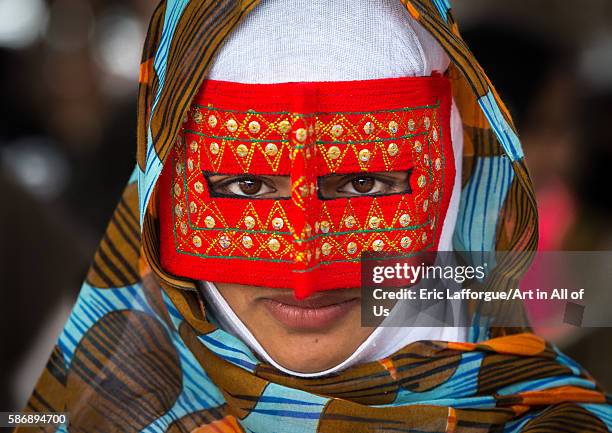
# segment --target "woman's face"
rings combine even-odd
[[[323,371],[340,363],[350,356],[355,350],[372,333],[373,328],[361,327],[360,299],[360,289],[343,289],[317,293],[304,300],[296,300],[291,290],[265,288],[245,285],[216,283],[218,289],[232,309],[253,334],[257,340],[274,360],[287,369],[304,373]]]
[[[334,290],[319,292],[304,300],[296,301],[292,290],[230,284],[216,283],[219,291],[236,314],[248,328],[270,356],[283,367],[294,371],[306,373],[322,371],[335,366],[349,357],[355,350],[372,332],[373,328],[361,327],[360,288]],[[382,172],[378,173],[362,173],[326,176],[320,179],[318,189],[321,196],[328,199],[343,198],[404,192],[409,189],[410,172]],[[289,176],[231,176],[215,175],[208,179],[211,190],[222,195],[274,199],[291,196]]]

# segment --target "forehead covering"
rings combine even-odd
[[[450,82],[446,77],[429,77],[336,82],[268,84],[264,85],[206,81],[195,98],[162,176],[158,196],[160,207],[161,261],[164,269],[176,275],[194,279],[275,287],[293,288],[298,297],[304,297],[316,291],[360,286],[360,255],[366,251],[393,252],[395,257],[409,257],[415,253],[437,248],[455,178],[455,166],[450,135]],[[408,174],[408,184],[401,192],[334,199],[322,196],[320,185],[334,175],[384,173],[403,172]],[[213,174],[288,176],[292,190],[282,199],[252,198],[215,194],[207,178]]]

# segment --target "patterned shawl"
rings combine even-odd
[[[474,326],[467,343],[424,341],[413,343],[385,360],[358,366],[329,377],[310,379],[290,377],[259,361],[242,342],[209,323],[194,283],[169,276],[159,267],[155,201],[155,184],[189,105],[225,37],[256,4],[258,0],[163,0],[154,13],[145,46],[140,78],[137,166],[102,239],[74,309],[27,406],[28,411],[67,411],[71,425],[17,431],[126,432],[478,432],[493,431],[516,432],[607,432],[612,425],[610,402],[587,373],[556,349],[527,330]],[[409,12],[440,42],[452,60],[450,72],[454,94],[464,120],[465,146],[463,189],[455,237],[456,249],[468,251],[534,251],[537,243],[537,215],[532,187],[517,134],[508,112],[460,36],[446,0],[402,0]],[[495,270],[504,276],[505,285],[517,281],[529,263],[528,254],[498,261]]]

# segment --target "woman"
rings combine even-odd
[[[473,324],[469,330],[457,327],[415,328],[360,327],[360,256],[371,251],[401,255],[455,248],[468,251],[510,250],[519,252],[535,250],[537,229],[535,204],[520,145],[507,112],[462,41],[445,2],[422,1],[343,2],[270,0],[260,2],[163,1],[153,16],[141,71],[138,165],[102,241],[78,301],[27,408],[33,411],[69,411],[71,431],[255,431],[259,432],[476,431],[608,431],[611,416],[605,396],[585,371],[527,330],[491,327],[467,305]],[[529,263],[501,258],[488,279],[499,283],[499,275],[519,277]]]

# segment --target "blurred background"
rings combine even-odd
[[[5,198],[0,206],[0,351],[0,411],[22,409],[44,365],[74,301],[98,241],[135,163],[136,97],[140,55],[148,21],[157,0],[0,0],[0,195]],[[583,0],[579,3],[560,0],[460,0],[453,7],[463,34],[515,117],[535,184],[540,210],[541,250],[612,250],[612,181],[612,2],[608,0]],[[612,329],[569,329],[544,333],[600,380],[607,390],[612,390]]]

